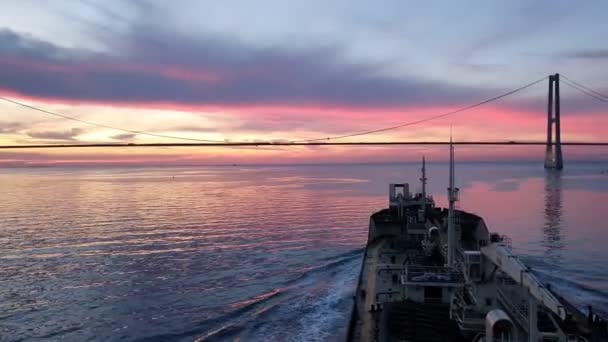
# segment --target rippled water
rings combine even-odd
[[[136,341],[195,340],[333,340],[345,332],[348,322],[350,299],[359,268],[370,213],[386,206],[388,182],[417,181],[419,165],[345,165],[339,166],[124,168],[87,169],[83,168],[8,169],[0,170],[0,341],[37,340],[119,340]],[[462,164],[456,169],[462,208],[482,215],[492,230],[510,235],[516,248],[539,275],[580,306],[590,304],[608,312],[608,247],[607,221],[608,177],[606,164],[569,164],[562,173],[544,171],[540,163],[528,164]],[[444,205],[447,171],[445,164],[430,164],[430,190],[439,204]]]

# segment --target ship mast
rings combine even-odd
[[[420,180],[422,184],[422,205],[423,217],[426,217],[426,185],[427,181],[426,172],[425,162],[425,158],[423,155],[422,160],[422,166],[421,171],[422,175],[420,179]]]
[[[448,198],[449,203],[448,220],[448,261],[447,263],[449,267],[454,266],[455,242],[455,203],[458,199],[458,188],[455,188],[454,183],[454,147],[452,143],[452,134],[450,134],[450,158]]]

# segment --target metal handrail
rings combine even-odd
[[[479,333],[474,337],[473,342],[480,342],[485,341],[481,339],[484,338],[485,338],[485,333],[481,332]]]
[[[498,297],[501,301],[506,308],[507,306],[507,310],[510,311],[519,322],[519,323],[527,332],[528,322],[528,318],[526,314],[520,310],[513,304],[511,302],[504,293],[501,289],[497,289]]]

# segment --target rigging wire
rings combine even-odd
[[[17,101],[4,97],[0,96],[0,100],[15,104],[22,107],[27,108],[47,114],[91,125],[115,130],[129,133],[134,134],[144,135],[163,138],[192,141],[201,142],[218,143],[222,143],[226,141],[214,140],[192,138],[159,134],[149,132],[132,130],[115,127],[90,121],[84,120],[69,116],[50,111],[30,105]]]
[[[383,128],[372,130],[338,136],[334,136],[323,138],[301,140],[299,141],[292,141],[297,143],[308,142],[325,141],[345,138],[366,135],[392,130],[425,122],[462,112],[488,103],[510,95],[544,81],[548,77],[544,77],[540,79],[532,82],[508,92],[478,103],[471,105],[452,111],[423,119]]]

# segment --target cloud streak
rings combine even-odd
[[[21,122],[12,122],[0,121],[0,133],[18,133],[22,130],[26,128],[25,124]]]
[[[563,52],[562,56],[572,58],[592,60],[599,60],[608,61],[608,49],[588,49],[586,50],[582,50],[564,53]]]
[[[71,141],[76,140],[75,138],[80,135],[86,133],[86,130],[79,128],[73,128],[68,130],[62,131],[29,131],[25,133],[30,137],[38,139],[55,140],[64,140]]]
[[[311,105],[361,107],[392,107],[413,105],[422,106],[460,103],[473,98],[477,99],[489,94],[486,90],[416,79],[393,78],[379,73],[378,66],[348,63],[342,60],[340,50],[334,47],[321,47],[290,50],[284,47],[264,48],[250,46],[230,37],[206,35],[189,36],[142,24],[135,27],[127,34],[114,40],[111,49],[119,51],[120,55],[101,54],[82,50],[64,48],[4,29],[0,33],[0,69],[3,73],[3,87],[7,90],[34,97],[109,103],[177,103],[194,106],[201,105],[241,106],[246,105]]]

